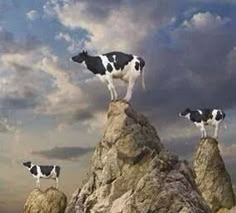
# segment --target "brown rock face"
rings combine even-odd
[[[197,185],[203,196],[213,212],[217,212],[220,208],[224,208],[231,209],[235,204],[235,198],[232,186],[231,179],[225,167],[223,160],[222,160],[218,146],[218,142],[212,138],[207,138],[201,140],[198,148],[194,158],[193,165],[196,176],[195,180]]]
[[[177,157],[170,154],[163,146],[154,128],[143,115],[136,113],[128,103],[117,101],[110,104],[108,112],[108,119],[106,129],[103,137],[96,149],[92,159],[88,180],[84,186],[74,194],[70,203],[67,208],[66,213],[150,213],[175,213],[179,212],[186,213],[199,213],[210,212],[208,207],[204,200],[199,194],[194,182],[191,170],[185,162],[179,161]]]
[[[43,192],[43,191],[36,189],[32,191],[27,200],[24,207],[23,213],[64,213],[67,203],[67,199],[64,193],[61,192],[54,188],[48,188],[48,189]]]
[[[219,213],[236,213],[236,207],[232,207],[234,208],[228,209],[224,208],[219,210],[219,211],[216,212]]]

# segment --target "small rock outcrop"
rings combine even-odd
[[[216,212],[219,213],[236,213],[236,207],[234,207],[230,209],[223,208]]]
[[[196,152],[193,162],[193,167],[196,177],[195,181],[198,187],[210,208],[212,212],[217,212],[220,208],[231,209],[235,204],[235,197],[232,186],[231,179],[226,169],[218,147],[218,142],[214,139],[209,137],[201,140]]]
[[[29,196],[24,206],[24,208],[23,213],[64,213],[66,208],[67,203],[67,199],[64,193],[61,192],[54,188],[49,188],[44,191],[42,191],[38,189],[33,190]]]
[[[75,192],[67,208],[66,213],[135,213],[139,212],[154,213],[204,213],[210,212],[209,208],[199,193],[194,181],[191,170],[186,162],[179,161],[177,157],[169,153],[162,144],[154,128],[143,115],[136,113],[129,104],[121,101],[117,101],[110,104],[108,112],[108,119],[106,129],[102,139],[96,149],[92,159],[88,179],[81,189]]]

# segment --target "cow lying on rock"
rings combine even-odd
[[[222,110],[218,109],[203,109],[191,110],[188,108],[179,114],[182,117],[184,117],[190,120],[200,129],[201,133],[201,137],[207,137],[206,128],[205,130],[205,125],[210,125],[215,127],[214,137],[217,138],[218,136],[219,126],[224,119],[225,118],[225,114]]]
[[[134,86],[136,81],[138,77],[142,74],[142,85],[144,89],[145,87],[144,80],[143,69],[145,65],[145,61],[141,58],[130,54],[126,54],[121,52],[111,52],[104,54],[96,56],[91,56],[86,52],[84,51],[71,58],[72,61],[79,63],[84,63],[87,69],[88,69],[97,76],[99,77],[102,82],[106,84],[110,92],[111,100],[116,100],[118,97],[113,81],[113,79],[118,78],[129,84],[128,85],[127,92],[124,100],[129,101],[132,95]]]
[[[36,180],[36,188],[40,188],[40,180],[41,178],[46,179],[54,179],[56,182],[56,188],[58,188],[59,177],[60,171],[60,167],[58,166],[49,166],[35,165],[28,161],[29,162],[24,162],[23,165],[28,168],[28,169],[32,175]]]

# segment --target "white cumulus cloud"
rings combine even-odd
[[[131,7],[127,7],[123,5],[114,10],[111,10],[106,17],[97,17],[89,10],[90,6],[88,2],[75,2],[72,4],[66,3],[62,4],[49,2],[45,5],[44,9],[47,14],[57,17],[60,22],[65,26],[71,29],[82,29],[87,31],[89,35],[89,39],[85,40],[85,47],[89,49],[97,50],[102,51],[108,51],[116,49],[123,51],[130,51],[130,49],[134,49],[148,34],[152,29],[156,28],[156,26],[149,16],[148,10],[144,12],[138,19],[136,18],[137,14],[133,11]],[[58,35],[58,37],[66,40],[70,40],[67,35]]]
[[[221,26],[230,21],[230,19],[229,18],[225,18],[218,15],[215,15],[209,12],[201,12],[194,14],[192,18],[189,20],[185,20],[182,25],[187,28],[190,29],[203,31],[207,31],[211,30],[216,29]]]
[[[33,21],[39,18],[39,14],[38,11],[34,10],[31,10],[27,12],[26,15],[29,20]]]
[[[84,42],[80,40],[77,40],[71,37],[69,33],[58,32],[60,33],[56,34],[55,39],[59,41],[65,41],[68,45],[67,49],[69,53],[73,53],[77,52],[81,50],[84,44]]]

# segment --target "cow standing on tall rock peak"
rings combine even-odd
[[[145,89],[143,69],[145,65],[145,61],[141,58],[130,54],[126,54],[121,52],[111,52],[97,56],[90,56],[85,50],[77,55],[71,58],[72,61],[79,63],[84,63],[87,68],[88,69],[97,76],[98,76],[103,83],[106,83],[111,95],[111,100],[116,100],[118,97],[113,81],[114,78],[118,78],[129,84],[128,85],[127,92],[124,100],[128,101],[131,99],[133,91],[134,86],[137,79],[142,74],[142,83],[143,89]]]
[[[222,110],[218,109],[203,109],[191,110],[188,108],[179,114],[179,116],[184,117],[190,120],[199,128],[200,128],[201,133],[201,137],[207,137],[206,128],[205,130],[205,125],[208,125],[215,126],[215,128],[214,137],[217,138],[218,136],[219,127],[221,123],[224,119],[225,118],[225,114]]]

